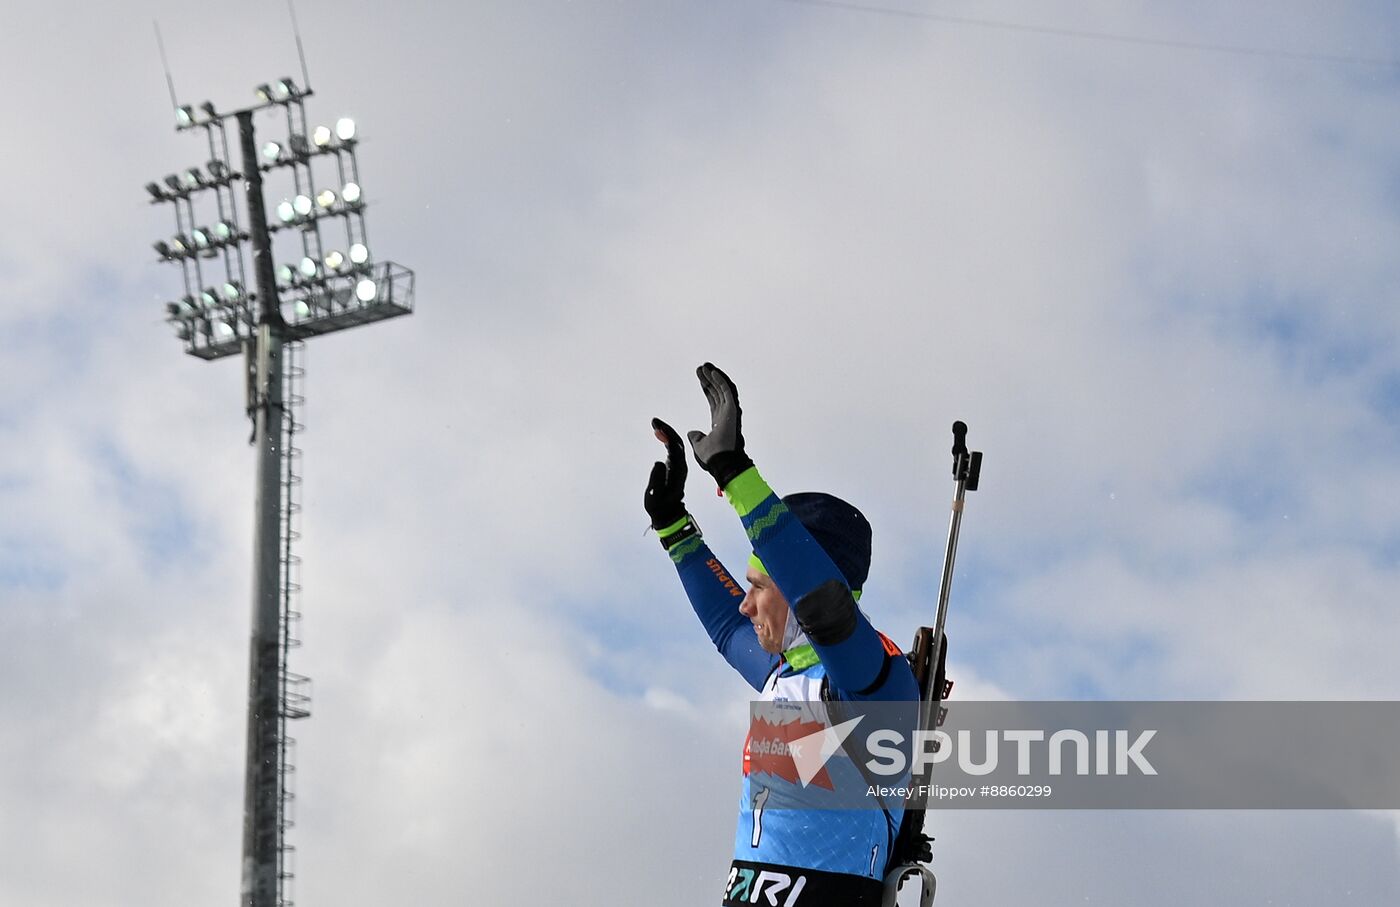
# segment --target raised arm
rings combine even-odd
[[[908,664],[898,647],[877,631],[856,605],[858,594],[822,546],[752,466],[725,487],[725,494],[739,515],[752,543],[755,558],[791,604],[793,615],[815,649],[840,699],[916,700],[919,694]]]
[[[691,605],[717,649],[726,660],[756,690],[761,690],[778,657],[761,650],[752,623],[737,610],[745,592],[705,544],[698,526],[685,509],[683,499],[687,469],[683,445],[674,429],[659,419],[653,419],[652,426],[657,438],[667,447],[667,459],[654,465],[645,496],[645,505],[663,546],[675,565]]]
[[[821,659],[831,683],[844,698],[915,699],[919,697],[908,665],[896,646],[876,631],[854,602],[865,574],[853,580],[846,576],[808,530],[764,480],[745,451],[741,425],[742,414],[735,385],[720,369],[707,362],[696,371],[711,409],[711,430],[707,433],[693,431],[688,434],[698,463],[713,477],[742,520],[761,569],[771,577],[790,604],[794,616]]]

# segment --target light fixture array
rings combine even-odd
[[[308,129],[303,100],[311,95],[288,77],[256,86],[256,104],[244,111],[221,113],[210,103],[176,109],[177,132],[203,127],[209,137],[210,161],[145,185],[152,203],[171,203],[176,211],[176,233],[152,244],[159,259],[181,267],[185,294],[165,306],[166,317],[190,353],[209,359],[234,354],[255,333],[259,309],[249,250],[250,232],[241,228],[234,188],[244,177],[230,166],[227,120],[255,111],[280,108],[286,121],[286,139],[263,141],[251,162],[245,150],[244,168],[252,166],[270,179],[278,172],[289,174],[290,192],[266,209],[268,252],[274,256],[276,279],[268,300],[293,334],[311,335],[411,311],[412,271],[371,258],[364,222],[365,201],[355,153],[358,142],[356,121],[348,117]],[[218,208],[213,216],[197,217],[196,202],[212,196]],[[220,265],[223,273],[211,281],[204,272]],[[358,311],[388,302],[382,314]]]

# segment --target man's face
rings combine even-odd
[[[746,575],[750,588],[738,607],[741,613],[753,623],[759,644],[766,651],[773,654],[781,653],[786,623],[789,617],[789,606],[784,597],[770,577],[749,566]]]

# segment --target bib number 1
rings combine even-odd
[[[769,789],[763,787],[754,798],[754,805],[752,813],[752,826],[751,847],[758,848],[762,833],[762,817],[765,804],[771,793]]]

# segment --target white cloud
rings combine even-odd
[[[684,430],[705,419],[690,369],[713,358],[740,382],[751,451],[780,491],[827,487],[859,504],[876,525],[875,571],[862,606],[899,642],[930,616],[946,524],[948,422],[964,417],[988,461],[966,517],[950,630],[959,697],[1134,695],[1389,697],[1398,440],[1382,389],[1395,375],[1394,85],[1376,72],[1010,35],[778,4],[650,5],[595,2],[393,11],[371,5],[300,5],[317,91],[313,115],[356,114],[375,247],[419,270],[417,315],[310,345],[306,412],[305,639],[295,664],[317,680],[316,717],[300,727],[300,896],[304,901],[460,903],[463,891],[502,894],[520,878],[572,884],[571,903],[605,903],[654,883],[711,904],[727,857],[746,691],[712,652],[650,537],[640,506],[655,413]],[[175,276],[148,262],[167,213],[143,208],[142,183],[200,157],[197,140],[171,134],[147,23],[120,10],[10,10],[0,46],[8,119],[24,126],[0,238],[0,438],[0,743],[0,841],[22,869],[0,874],[0,901],[104,904],[151,896],[170,903],[227,897],[237,883],[251,474],[238,366],[182,358],[158,318]],[[1399,888],[1387,825],[1338,815],[1311,832],[1287,816],[950,816],[940,882],[956,903],[1133,899],[1148,878],[1155,896],[1226,904],[1257,894],[1382,902]],[[1100,4],[1037,9],[1038,22],[1296,48],[1387,46],[1394,17],[1350,6],[1318,22],[1307,7],[1161,9]],[[237,105],[253,83],[295,68],[276,3],[256,15],[159,9],[183,98]],[[742,536],[697,469],[691,505],[726,560],[742,558]],[[644,797],[680,773],[696,794],[659,815]],[[210,52],[193,29],[217,26],[247,55]],[[545,760],[558,736],[578,745],[568,772]]]

